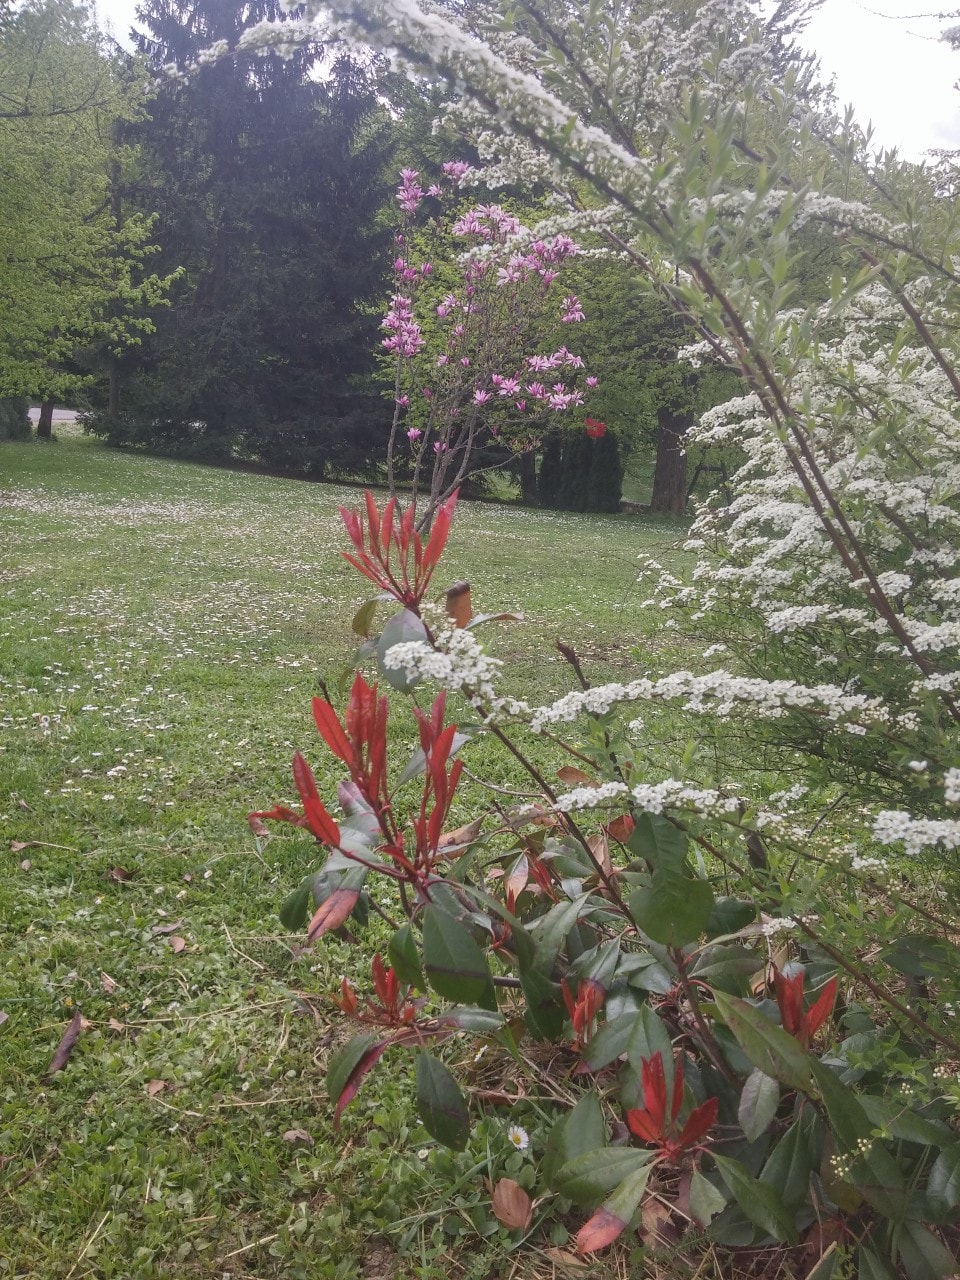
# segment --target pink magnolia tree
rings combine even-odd
[[[393,360],[395,409],[388,449],[388,482],[396,494],[400,469],[412,473],[411,500],[421,529],[429,528],[439,507],[473,475],[537,448],[544,423],[553,417],[575,415],[598,380],[586,373],[583,359],[563,343],[543,345],[543,335],[585,318],[578,297],[562,288],[563,265],[581,251],[569,236],[537,237],[500,204],[479,204],[458,213],[454,207],[457,190],[470,177],[471,169],[461,161],[443,164],[442,182],[422,187],[418,171],[404,168],[396,197],[404,221],[396,236],[395,289],[383,322],[383,349]],[[443,238],[457,247],[456,280],[447,288],[440,286],[428,246],[438,249]],[[496,462],[481,461],[482,448],[498,445]],[[427,221],[422,217],[428,204],[434,212]]]

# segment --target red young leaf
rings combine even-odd
[[[838,980],[836,975],[825,984],[819,997],[807,1012],[807,1025],[810,1038],[814,1036],[830,1015],[835,1003],[838,984]]]
[[[318,730],[331,751],[352,770],[354,762],[354,751],[344,732],[337,715],[332,706],[327,701],[315,696],[312,701],[313,714]]]
[[[597,1210],[580,1230],[576,1237],[577,1251],[581,1253],[594,1252],[608,1246],[621,1235],[627,1224],[624,1220],[613,1214],[602,1206]]]
[[[308,764],[300,753],[296,752],[294,756],[293,765],[294,780],[304,806],[305,816],[310,830],[320,842],[338,848],[340,843],[340,834],[338,826],[326,810],[319,796],[315,780]]]
[[[311,943],[328,932],[342,926],[352,913],[360,896],[359,889],[337,888],[316,910],[308,927],[307,942]]]
[[[470,621],[473,615],[470,584],[466,582],[457,582],[447,590],[445,597],[446,612],[453,622],[455,629],[465,628]]]

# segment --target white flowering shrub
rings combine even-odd
[[[312,939],[347,920],[374,874],[393,881],[407,918],[371,974],[376,998],[364,1003],[347,981],[336,1002],[365,1027],[332,1060],[327,1079],[338,1117],[388,1047],[418,1047],[417,1090],[422,1121],[440,1142],[465,1146],[470,1110],[448,1068],[422,1046],[470,1031],[514,1054],[521,1036],[553,1042],[583,1095],[553,1129],[541,1167],[542,1189],[585,1207],[579,1252],[600,1251],[633,1226],[652,1187],[676,1232],[707,1230],[718,1246],[807,1245],[810,1276],[953,1275],[960,1185],[957,902],[960,898],[959,458],[960,444],[959,230],[952,205],[919,170],[869,158],[855,126],[832,117],[787,46],[740,0],[707,0],[687,24],[671,10],[522,3],[508,20],[478,6],[466,22],[407,0],[332,0],[339,29],[441,74],[464,91],[457,118],[474,129],[490,182],[546,183],[557,199],[540,236],[596,232],[691,325],[686,360],[713,360],[738,370],[744,392],[700,421],[697,438],[738,452],[731,500],[708,501],[690,531],[696,563],[685,582],[645,566],[647,605],[702,642],[695,670],[638,673],[632,681],[592,688],[573,651],[564,651],[577,687],[549,706],[530,706],[484,653],[462,589],[451,596],[449,625],[432,622],[422,607],[453,510],[445,505],[425,547],[393,504],[346,516],[356,567],[403,607],[367,645],[395,690],[432,680],[443,687],[430,712],[419,712],[421,751],[398,771],[386,760],[386,696],[358,676],[344,722],[326,699],[313,704],[320,734],[348,771],[338,821],[325,808],[301,756],[294,767],[305,809],[262,814],[309,827],[328,852],[324,867],[285,907],[289,924],[311,915]],[[446,833],[464,742],[445,718],[449,688],[528,773],[540,799],[484,833],[484,819]],[[665,760],[659,724],[687,724],[691,748]],[[542,762],[559,729],[572,754],[556,780]],[[421,797],[403,826],[394,792],[420,777]]]

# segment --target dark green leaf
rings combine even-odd
[[[653,1159],[654,1151],[628,1147],[604,1147],[578,1156],[560,1167],[554,1177],[554,1185],[558,1193],[580,1205],[589,1205],[597,1203],[631,1174],[644,1167]]]
[[[412,927],[409,922],[399,928],[393,935],[388,944],[389,959],[401,982],[422,991],[426,991],[426,985],[421,968],[419,951]]]
[[[640,929],[650,938],[667,946],[682,947],[700,937],[710,916],[714,902],[713,892],[706,880],[686,876],[671,868],[665,867],[655,871],[649,885],[634,892],[629,899],[630,912]]]
[[[960,1142],[944,1149],[931,1167],[927,1185],[927,1197],[938,1217],[946,1220],[960,1204]]]
[[[565,1114],[553,1126],[548,1137],[542,1168],[543,1179],[551,1189],[555,1191],[554,1178],[556,1171],[576,1158],[602,1146],[605,1137],[603,1117],[598,1097],[593,1091],[582,1096],[572,1110]]]
[[[901,1263],[909,1280],[944,1280],[957,1274],[958,1268],[957,1259],[929,1229],[915,1219],[907,1219],[901,1226],[897,1239]]]
[[[797,1236],[794,1215],[790,1212],[772,1187],[751,1176],[738,1161],[714,1153],[714,1159],[721,1175],[747,1218],[762,1230],[777,1240],[795,1243]]]
[[[530,1032],[539,1040],[557,1040],[562,1037],[567,1015],[561,987],[535,968],[521,972],[520,979],[526,1003],[525,1020]]]
[[[379,1038],[375,1033],[362,1033],[354,1036],[339,1050],[332,1056],[328,1065],[326,1076],[327,1093],[335,1101],[339,1098],[351,1076],[363,1057]]]
[[[908,976],[928,979],[954,974],[956,965],[956,949],[954,945],[936,937],[918,934],[904,935],[883,953],[883,958],[891,967]]]
[[[778,1109],[780,1098],[780,1087],[778,1082],[756,1067],[745,1083],[741,1095],[738,1111],[738,1120],[748,1141],[753,1142],[768,1128]]]
[[[284,927],[292,931],[298,931],[305,924],[312,897],[312,890],[315,879],[320,873],[314,873],[304,879],[298,887],[284,901],[280,908],[279,918]]]
[[[865,1245],[861,1245],[859,1250],[858,1267],[858,1280],[896,1280],[894,1272],[872,1249]]]
[[[929,1119],[911,1110],[908,1104],[862,1094],[858,1098],[873,1127],[881,1129],[898,1139],[940,1149],[954,1142],[955,1135],[944,1122]]]
[[[813,1141],[814,1116],[811,1108],[807,1108],[793,1123],[776,1146],[766,1162],[760,1175],[760,1181],[772,1187],[785,1205],[795,1210],[810,1200],[810,1177],[818,1163]]]
[[[757,1008],[743,1000],[718,991],[714,995],[716,1006],[722,1018],[753,1065],[790,1088],[798,1089],[809,1093],[813,1088],[812,1059],[801,1048],[795,1039],[770,1021]]]
[[[730,896],[725,896],[716,899],[705,929],[706,935],[711,938],[732,935],[738,933],[756,919],[757,909],[753,902]]]
[[[470,1132],[469,1116],[466,1103],[455,1080],[443,1063],[428,1053],[419,1053],[416,1058],[416,1096],[419,1115],[428,1133],[443,1145],[458,1151],[465,1150]]]
[[[636,1012],[627,1013],[604,1025],[583,1050],[583,1061],[592,1070],[598,1070],[625,1054],[631,1066],[639,1075],[643,1058],[652,1058],[658,1051],[662,1053],[665,1070],[669,1079],[672,1072],[673,1054],[669,1033],[661,1019],[650,1006],[645,1004]]]
[[[528,932],[535,945],[534,965],[540,972],[548,975],[552,973],[564,941],[570,930],[576,922],[587,901],[585,896],[571,902],[557,903],[543,916],[528,927]]]
[[[634,815],[635,828],[627,843],[627,848],[634,857],[644,859],[655,870],[666,867],[676,870],[680,869],[686,857],[689,843],[687,836],[662,815],[643,812]]]
[[[429,906],[424,913],[423,930],[423,968],[430,985],[442,996],[467,1004],[475,1004],[490,1010],[497,1010],[496,995],[486,957],[465,927],[460,922],[437,907]]]

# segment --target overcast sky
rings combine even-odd
[[[918,159],[930,148],[960,148],[960,94],[954,86],[960,75],[960,55],[936,40],[942,24],[933,17],[913,17],[941,8],[941,0],[827,0],[807,30],[806,43],[819,53],[825,78],[835,74],[840,105],[853,102],[860,123],[873,122],[875,130],[874,146],[898,147],[905,158]],[[97,0],[96,6],[101,24],[110,26],[115,37],[125,43],[138,0]]]

